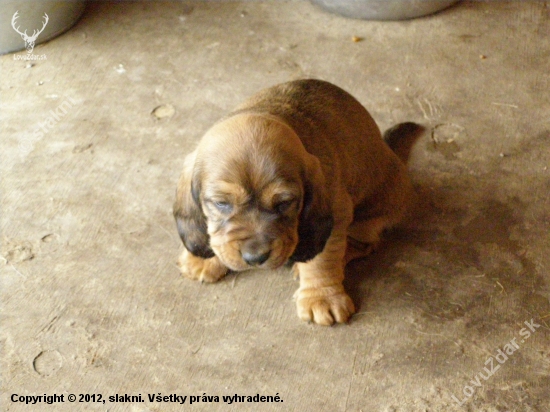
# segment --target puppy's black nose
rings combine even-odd
[[[241,248],[241,255],[243,259],[248,265],[253,266],[258,266],[262,264],[267,261],[270,256],[271,250],[269,242],[256,239],[250,239],[243,244]]]
[[[242,255],[243,259],[248,265],[253,266],[258,266],[262,264],[266,261],[267,261],[270,255],[270,251],[266,251],[268,252],[258,255],[256,255],[245,252]]]

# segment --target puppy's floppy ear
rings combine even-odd
[[[207,230],[206,218],[200,205],[200,175],[199,171],[195,170],[195,165],[196,151],[186,157],[183,171],[178,184],[176,194],[176,200],[173,207],[173,212],[176,222],[178,231],[186,249],[194,255],[203,258],[210,258],[215,255],[209,245],[210,239]]]
[[[304,193],[303,204],[299,219],[298,233],[299,241],[293,254],[290,258],[290,262],[307,262],[323,251],[326,243],[331,234],[333,226],[333,217],[331,207],[331,203],[325,188],[325,180],[321,168],[319,160],[314,156],[308,154],[305,164],[306,168],[303,179]]]

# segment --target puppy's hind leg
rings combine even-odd
[[[354,214],[354,220],[348,228],[347,233],[349,241],[346,253],[346,264],[352,260],[366,256],[376,249],[380,241],[380,236],[384,230],[393,227],[406,218],[412,205],[416,202],[416,194],[407,172],[405,165],[395,158],[392,172],[380,186],[379,190],[369,199],[355,209]]]
[[[228,271],[227,267],[221,263],[217,256],[205,259],[192,255],[185,247],[178,260],[178,266],[183,276],[184,276],[193,280],[197,280],[201,282],[213,283],[218,281],[226,275]]]
[[[345,258],[345,263],[346,265],[353,260],[365,257],[369,255],[376,250],[380,242],[380,235],[386,227],[392,226],[393,222],[387,217],[382,216],[368,220],[358,221],[353,222],[348,228],[347,233],[348,239]]]

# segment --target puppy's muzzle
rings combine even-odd
[[[268,260],[271,254],[271,241],[264,237],[257,237],[246,240],[242,245],[241,248],[241,254],[243,261],[247,263],[250,266],[260,266]]]

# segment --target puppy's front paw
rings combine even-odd
[[[302,320],[316,323],[320,325],[330,326],[335,322],[342,323],[346,323],[351,315],[355,312],[355,308],[351,299],[345,292],[342,286],[335,286],[316,288],[298,289],[295,295],[297,302],[297,309],[298,315]]]
[[[181,272],[185,277],[202,282],[214,283],[226,275],[228,268],[221,263],[217,256],[208,259],[204,259],[193,255],[185,248],[178,260],[178,266]]]

